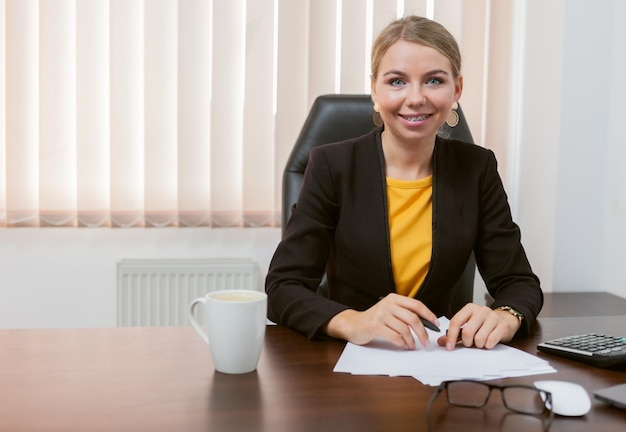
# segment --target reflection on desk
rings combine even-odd
[[[426,431],[426,404],[434,389],[408,377],[355,376],[331,372],[345,345],[339,341],[313,341],[280,326],[269,326],[258,370],[246,375],[225,375],[214,372],[208,350],[191,328],[144,328],[17,330],[0,330],[0,431],[176,431]],[[488,431],[492,430],[527,431],[541,430],[541,418],[507,412],[495,393],[486,408],[481,410],[442,407],[435,417],[435,430]],[[514,346],[540,356],[535,347],[540,340],[593,329],[617,333],[626,328],[626,316],[585,318],[541,318],[531,336],[514,342]],[[550,378],[578,382],[591,394],[593,390],[626,381],[626,368],[602,369],[555,357],[548,358],[557,371]],[[584,418],[555,418],[550,431],[621,431],[626,423],[626,413],[594,400],[591,412]],[[532,384],[537,377],[508,378],[496,382]]]
[[[540,318],[551,317],[564,317],[607,316],[622,315],[626,314],[626,299],[604,292],[558,292],[554,293],[544,293],[544,304],[539,316]]]

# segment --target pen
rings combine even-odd
[[[436,325],[429,321],[421,317],[419,317],[423,325],[427,328],[437,332],[440,332],[440,330]]]

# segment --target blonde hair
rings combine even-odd
[[[457,43],[454,37],[449,33],[447,29],[437,22],[423,17],[415,16],[408,16],[392,22],[383,29],[376,39],[372,47],[371,60],[371,71],[373,80],[377,78],[378,70],[382,58],[392,44],[401,39],[433,48],[449,59],[452,69],[452,74],[455,79],[459,77],[461,70],[461,54]]]

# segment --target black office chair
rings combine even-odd
[[[331,94],[319,96],[315,101],[296,141],[285,167],[283,174],[282,209],[282,223],[283,231],[291,214],[292,206],[296,203],[310,151],[314,147],[324,144],[341,141],[363,135],[371,131],[375,126],[372,119],[374,113],[372,100],[370,95],[353,95]],[[453,289],[449,314],[451,316],[467,303],[473,301],[473,291],[475,268],[475,259],[473,253],[461,277]],[[440,133],[444,136],[468,142],[474,142],[465,118],[459,105],[457,111],[459,118],[459,122],[454,128],[444,125]],[[322,295],[327,295],[327,286],[325,278],[317,291]]]

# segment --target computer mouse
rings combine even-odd
[[[579,384],[571,382],[554,380],[534,381],[535,387],[551,393],[553,406],[552,410],[556,414],[563,416],[583,416],[589,412],[591,408],[591,400],[585,388]],[[547,402],[546,404],[547,408],[550,408]]]

